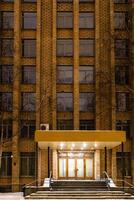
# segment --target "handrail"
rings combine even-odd
[[[37,179],[27,184],[25,184],[25,187],[30,186],[35,183],[39,182],[39,180]],[[41,179],[42,182],[44,179]]]
[[[106,178],[109,179],[110,179],[110,178],[107,172],[105,171],[104,170],[102,174],[105,174]]]
[[[129,186],[131,187],[129,188],[134,188],[134,185],[125,180],[119,179],[117,179],[116,182],[123,182],[127,184]]]

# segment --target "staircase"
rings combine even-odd
[[[51,183],[52,189],[49,191],[39,191],[30,195],[25,197],[25,199],[34,200],[38,200],[42,199],[47,200],[45,199],[54,200],[64,200],[75,199],[73,200],[79,199],[77,200],[84,199],[89,199],[87,200],[93,199],[100,200],[98,199],[112,200],[116,200],[120,199],[121,200],[130,199],[134,199],[134,195],[133,197],[131,194],[123,192],[124,191],[109,191],[108,189],[105,181],[75,181],[71,180],[73,181],[53,181],[52,185]]]
[[[92,181],[86,180],[88,181],[78,180],[79,181],[75,180],[67,180],[63,181],[59,180],[54,180],[51,184],[51,185],[53,189],[53,190],[58,191],[58,190],[63,191],[71,191],[69,190],[78,191],[82,190],[85,191],[100,190],[104,191],[102,190],[106,190],[108,189],[106,183],[106,181],[95,181],[97,180]]]

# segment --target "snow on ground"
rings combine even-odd
[[[0,200],[7,200],[5,199],[10,200],[24,200],[23,193],[19,192],[21,193],[0,193]]]

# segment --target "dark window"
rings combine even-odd
[[[23,57],[34,58],[36,57],[36,40],[34,39],[24,39],[22,42],[22,55]]]
[[[37,2],[37,0],[22,0],[24,1],[22,2],[33,3]]]
[[[79,0],[79,2],[94,2],[96,0]],[[72,2],[72,0],[56,0],[59,2]]]
[[[73,120],[64,120],[60,119],[58,120],[57,121],[57,129],[60,130],[73,130]]]
[[[33,152],[23,152],[25,153],[20,153],[20,176],[35,176],[35,153]]]
[[[80,56],[94,56],[94,40],[92,39],[80,39]]]
[[[24,29],[36,29],[36,17],[37,17],[35,12],[23,12],[22,14],[23,28]]]
[[[94,28],[94,21],[95,23],[94,17],[94,13],[92,12],[85,13],[87,12],[85,12],[81,13],[83,12],[79,13],[79,28],[92,28],[90,29]]]
[[[124,12],[115,12],[114,16],[115,20],[115,29],[119,29],[120,30],[124,29],[128,29],[128,20],[129,22],[128,17],[128,13]]]
[[[57,56],[73,56],[73,41],[69,39],[61,39],[57,40]]]
[[[129,84],[129,66],[123,66],[125,65],[121,66],[116,66],[116,72],[115,76],[116,84],[122,85]]]
[[[95,121],[93,120],[80,120],[80,130],[95,130]]]
[[[117,152],[116,154],[117,168],[117,176],[119,179],[122,178],[122,174],[123,172],[124,176],[131,176],[131,153],[129,152],[122,152],[124,153],[120,152]],[[123,160],[122,158],[123,155]],[[124,162],[124,167],[123,165]]]
[[[57,2],[72,2],[72,0],[57,0]]]
[[[118,112],[122,112],[129,111],[129,106],[130,108],[129,103],[129,93],[121,92],[117,92],[116,96],[117,110]]]
[[[96,0],[79,0],[79,2],[94,2]]]
[[[114,0],[114,3],[127,3],[131,2],[131,0]]]
[[[80,111],[85,112],[93,112],[95,107],[95,95],[92,91],[91,93],[80,93]]]
[[[22,69],[22,83],[27,84],[35,84],[36,80],[36,67],[34,66],[23,66]]]
[[[116,123],[116,128],[117,130],[121,130],[126,131],[127,137],[128,138],[130,138],[131,134],[131,126],[130,128],[131,124],[129,120],[117,120]]]
[[[11,65],[3,65],[1,66],[0,67],[0,83],[11,83],[13,79],[13,66]]]
[[[57,110],[61,112],[64,112],[69,111],[67,112],[72,111],[73,111],[73,94],[71,93],[57,93]]]
[[[21,123],[21,128],[20,133],[22,138],[34,138],[34,133],[36,129],[35,121],[34,120],[32,121],[26,121],[22,120]]]
[[[127,40],[119,40],[121,39],[117,40],[119,39],[115,40],[115,55],[117,58],[121,58],[128,57],[129,50],[128,46],[130,45],[128,43],[130,42]]]
[[[13,104],[12,100],[13,102],[12,97],[12,93],[8,92],[2,92],[4,93],[0,93],[0,110],[3,111],[12,111],[12,102]]]
[[[2,56],[7,56],[5,57],[9,56],[13,56],[13,39],[0,39],[0,47],[1,45],[0,54]]]
[[[2,125],[1,123],[0,126],[0,136],[1,138],[3,134],[3,138],[3,139],[7,139],[12,138],[12,121],[10,120],[4,120]],[[2,132],[3,129],[3,133]]]
[[[57,83],[69,84],[73,82],[73,67],[71,66],[58,66],[57,73]]]
[[[79,69],[79,75],[80,83],[82,84],[93,83],[94,81],[94,66],[80,66]]]
[[[14,0],[2,0],[2,2],[14,2]]]
[[[22,93],[22,111],[35,111],[35,106],[36,108],[35,103],[36,105],[35,100],[35,93],[29,92],[25,92],[27,93]]]
[[[11,152],[3,152],[2,155],[1,164],[1,168],[0,173],[1,171],[0,175],[3,176],[11,176],[12,174],[12,157],[11,159],[12,155]]]
[[[1,24],[1,28],[4,29],[13,29],[14,25],[14,13],[12,12],[1,12],[1,21],[2,19]]]
[[[73,26],[73,13],[71,12],[58,12],[57,15],[57,28],[72,28]]]

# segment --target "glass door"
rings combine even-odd
[[[69,158],[68,161],[68,177],[71,178],[75,178],[75,159],[73,158]]]
[[[79,159],[79,157],[76,161],[76,174],[77,178],[84,178],[84,159],[83,158]]]
[[[65,178],[66,176],[66,159],[64,158],[59,158],[59,177],[61,178]]]
[[[85,162],[86,166],[86,178],[93,178],[93,158],[86,158],[85,160],[86,164]]]

